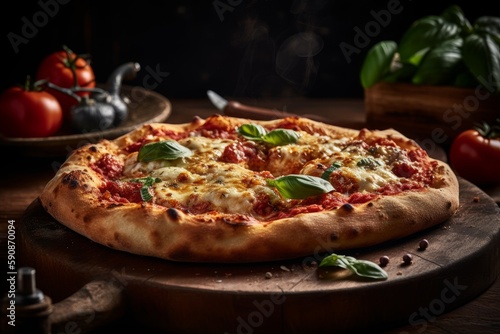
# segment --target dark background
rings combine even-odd
[[[207,1],[166,1],[160,4],[149,0],[123,2],[85,1],[43,0],[13,3],[11,11],[4,8],[1,14],[3,67],[1,83],[2,90],[14,84],[22,83],[27,74],[34,75],[37,66],[44,56],[61,48],[64,43],[76,53],[89,53],[92,57],[92,63],[98,82],[104,82],[115,67],[130,61],[139,62],[142,68],[136,79],[125,83],[139,86],[152,85],[156,91],[170,98],[204,98],[207,88],[227,96],[258,97],[306,96],[311,97],[361,97],[363,93],[359,80],[359,73],[365,54],[372,45],[381,40],[398,40],[414,20],[423,16],[439,14],[451,4],[460,5],[469,21],[484,15],[500,16],[500,12],[493,10],[495,1],[435,1],[431,4],[420,1],[399,0],[400,13],[391,15],[388,24],[366,40],[366,47],[355,43],[356,28],[364,31],[368,22],[376,22],[371,12],[385,10],[391,1],[275,1],[269,0],[239,1],[235,0]],[[34,23],[35,17],[43,20],[25,43],[19,44],[17,53],[8,37],[16,34],[23,37],[23,27],[27,21]],[[342,42],[359,50],[347,59],[340,46]],[[217,2],[222,10],[226,9],[220,17],[213,4]],[[151,75],[157,71],[156,81]]]

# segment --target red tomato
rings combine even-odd
[[[0,96],[0,133],[5,136],[10,137],[45,137],[50,136],[57,132],[62,126],[63,116],[61,107],[57,99],[52,95],[45,91],[31,90],[21,87],[11,87],[3,92]]]
[[[81,87],[91,88],[95,87],[95,77],[94,72],[89,62],[84,58],[74,53],[68,47],[63,50],[52,53],[42,60],[37,70],[36,80],[47,80],[56,85],[64,88]],[[47,91],[54,95],[58,100],[61,105],[65,119],[69,119],[71,107],[78,103],[73,97],[49,88]],[[79,96],[89,95],[89,92],[77,92]]]
[[[492,185],[500,183],[500,138],[488,138],[483,135],[476,129],[471,129],[463,132],[455,138],[450,149],[450,163],[458,175],[479,186]]]

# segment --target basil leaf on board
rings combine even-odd
[[[158,141],[160,142],[149,143],[141,147],[138,154],[138,161],[147,162],[163,159],[172,160],[182,157],[187,157],[192,155],[192,151],[189,149],[181,145],[177,141],[171,140]]]
[[[381,81],[391,71],[391,64],[395,56],[397,48],[396,42],[392,41],[380,41],[373,46],[368,52],[363,62],[360,74],[361,83],[364,88],[368,88]]]
[[[377,279],[387,279],[388,277],[387,273],[379,266],[371,261],[361,260],[357,260],[351,263],[348,269],[352,271],[359,276],[372,278]]]
[[[465,38],[462,48],[462,57],[465,64],[470,71],[482,85],[491,92],[500,93],[500,85],[498,84],[500,81],[500,45],[495,42],[488,34],[481,36],[477,34],[471,34]]]
[[[373,262],[364,260],[359,260],[353,257],[342,255],[338,255],[333,253],[323,258],[319,266],[319,267],[336,266],[341,268],[350,270],[350,271],[359,276],[364,277],[376,279],[387,279],[388,275],[382,268]]]
[[[257,124],[243,124],[237,129],[238,134],[248,139],[256,141],[262,140],[260,139],[267,134],[267,133],[266,129],[262,126]]]
[[[321,178],[328,181],[332,172],[341,167],[341,164],[336,162],[335,162],[322,173]]]
[[[423,85],[442,85],[451,83],[453,81],[456,71],[462,60],[461,49],[463,43],[463,39],[459,37],[444,42],[429,50],[422,60],[412,79],[412,84]]]
[[[331,183],[321,178],[308,175],[298,174],[291,174],[272,179],[267,179],[266,181],[268,186],[275,187],[285,199],[304,199],[308,197],[330,192],[335,190]]]
[[[408,62],[418,66],[420,61],[428,50],[436,45],[456,36],[460,33],[460,28],[455,24],[449,22],[438,16],[429,16],[416,20],[404,34],[400,41],[398,48],[401,62]]]
[[[453,23],[459,26],[463,33],[467,34],[473,32],[473,28],[469,20],[465,16],[461,8],[457,5],[451,5],[442,12],[441,17],[448,22]]]
[[[261,140],[269,144],[276,146],[280,146],[289,144],[296,143],[300,136],[297,132],[292,130],[286,129],[275,129],[261,137]]]

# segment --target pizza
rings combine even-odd
[[[378,245],[410,235],[444,222],[454,214],[459,204],[459,190],[456,176],[445,162],[433,159],[413,140],[392,129],[380,130],[352,129],[326,124],[297,116],[270,120],[255,120],[215,114],[203,119],[196,116],[190,123],[177,124],[159,123],[146,124],[118,138],[85,145],[72,152],[43,190],[39,198],[45,210],[63,225],[103,246],[134,254],[184,262],[250,262],[271,261],[296,258],[324,251],[349,250]]]

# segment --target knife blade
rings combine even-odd
[[[207,90],[207,95],[209,99],[216,108],[222,111],[224,111],[224,109],[226,106],[228,102],[228,101],[218,94],[211,90]]]
[[[251,106],[235,101],[227,100],[213,91],[207,90],[207,95],[209,99],[214,105],[218,109],[228,116],[246,118],[260,120],[276,119],[286,117],[299,117],[302,115],[276,110]],[[314,120],[324,122],[328,122],[327,119],[318,115],[308,115],[307,117]]]

